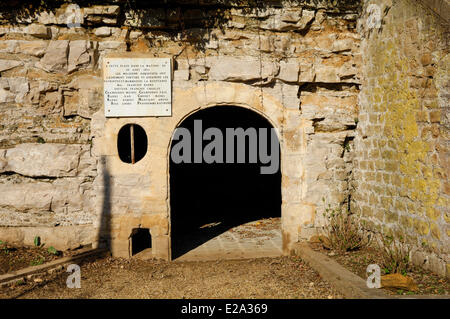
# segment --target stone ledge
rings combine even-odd
[[[313,251],[307,243],[296,243],[293,250],[296,255],[297,255],[305,261],[315,270],[320,274],[320,276],[331,284],[341,293],[347,298],[352,299],[360,298],[367,299],[378,299],[389,298],[391,297],[379,290],[367,288],[365,281],[357,275],[352,273],[336,262],[328,257],[318,252]]]
[[[298,256],[308,263],[314,270],[318,272],[320,276],[331,284],[341,293],[347,298],[352,299],[450,299],[450,295],[425,295],[403,296],[392,296],[385,293],[382,290],[367,288],[366,281],[348,270],[330,258],[323,254],[312,250],[308,243],[302,242],[294,244],[293,250],[294,254]]]

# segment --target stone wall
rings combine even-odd
[[[155,256],[169,258],[170,217],[167,159],[171,134],[182,118],[201,107],[232,104],[253,109],[270,120],[279,131],[282,150],[282,220],[285,252],[291,243],[312,236],[324,223],[322,198],[332,205],[345,205],[349,197],[349,178],[352,170],[353,142],[358,114],[357,99],[359,91],[361,57],[356,22],[359,11],[359,1],[168,1],[151,1],[75,1],[70,5],[61,1],[39,7],[12,0],[3,2],[0,11],[0,239],[32,245],[33,236],[41,236],[43,241],[60,249],[71,248],[81,244],[108,242],[115,255],[128,256],[128,239],[132,228],[140,225],[151,229]],[[102,59],[107,55],[165,57],[173,57],[173,116],[168,118],[105,119],[103,105]],[[117,132],[126,123],[137,123],[146,129],[149,140],[148,156],[135,165],[122,163],[117,156]],[[71,20],[74,14],[81,13],[81,19]]]
[[[411,256],[415,263],[443,275],[450,276],[450,243],[449,124],[449,105],[450,69],[448,20],[441,18],[448,15],[448,11],[436,12],[429,9],[428,1],[390,0],[366,1],[360,21],[362,64],[362,87],[359,99],[358,129],[355,144],[354,176],[352,198],[353,211],[357,212],[376,231],[402,238],[413,248]],[[370,4],[377,4],[382,20],[378,23],[369,21],[367,9]]]

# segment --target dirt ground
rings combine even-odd
[[[32,266],[38,265],[63,257],[69,256],[75,252],[72,251],[62,252],[54,250],[53,253],[48,251],[48,247],[20,247],[1,242],[0,245],[0,275],[13,271]]]
[[[0,298],[150,298],[154,299],[165,298],[224,298],[228,299],[239,298],[321,298],[330,299],[343,297],[335,290],[314,271],[298,258],[292,257],[265,258],[234,260],[227,260],[196,262],[168,262],[152,260],[124,259],[109,257],[81,264],[81,288],[67,288],[66,283],[68,273],[62,273],[42,276],[10,287],[0,289]]]
[[[381,266],[382,256],[380,250],[374,247],[367,247],[351,252],[342,253],[332,250],[324,249],[321,244],[312,244],[313,248],[327,255],[352,272],[364,279],[367,279],[366,271],[368,264],[377,264]],[[424,270],[416,266],[411,266],[410,270],[407,272],[407,276],[411,277],[416,283],[418,287],[418,292],[409,292],[397,289],[382,289],[387,293],[393,295],[450,295],[450,281],[435,274],[429,271]],[[382,275],[384,274],[382,269]]]

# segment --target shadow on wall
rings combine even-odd
[[[273,174],[261,174],[260,170],[261,166],[267,166],[258,159],[257,163],[227,163],[181,163],[177,164],[170,160],[170,190],[172,255],[173,260],[178,257],[236,226],[260,219],[281,216],[281,172],[279,166],[279,159],[280,151],[278,146],[278,170]],[[210,127],[218,128],[225,133],[225,128],[263,128],[272,129],[271,124],[261,116],[253,111],[238,107],[221,106],[210,108],[196,112],[181,123],[179,127],[187,128],[191,133],[191,138],[194,138],[194,120],[202,120],[203,131]],[[269,147],[270,139],[265,140]],[[246,150],[248,159],[248,140]],[[172,147],[178,142],[173,140]],[[205,141],[203,146],[209,143]]]
[[[97,237],[97,241],[99,244],[99,248],[105,248],[111,251],[111,209],[112,205],[111,200],[112,186],[111,181],[111,177],[107,167],[107,161],[106,156],[101,156],[100,162],[102,169],[103,185],[102,183],[103,196],[101,212],[99,232]]]

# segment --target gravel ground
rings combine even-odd
[[[0,298],[149,298],[153,299],[166,298],[223,298],[227,299],[240,298],[322,298],[329,299],[343,297],[301,260],[295,257],[264,258],[236,260],[225,260],[198,262],[168,262],[152,260],[146,261],[135,259],[122,259],[109,257],[81,264],[81,289],[70,289],[66,287],[66,280],[69,274],[63,273],[42,276],[15,286],[0,289]]]

